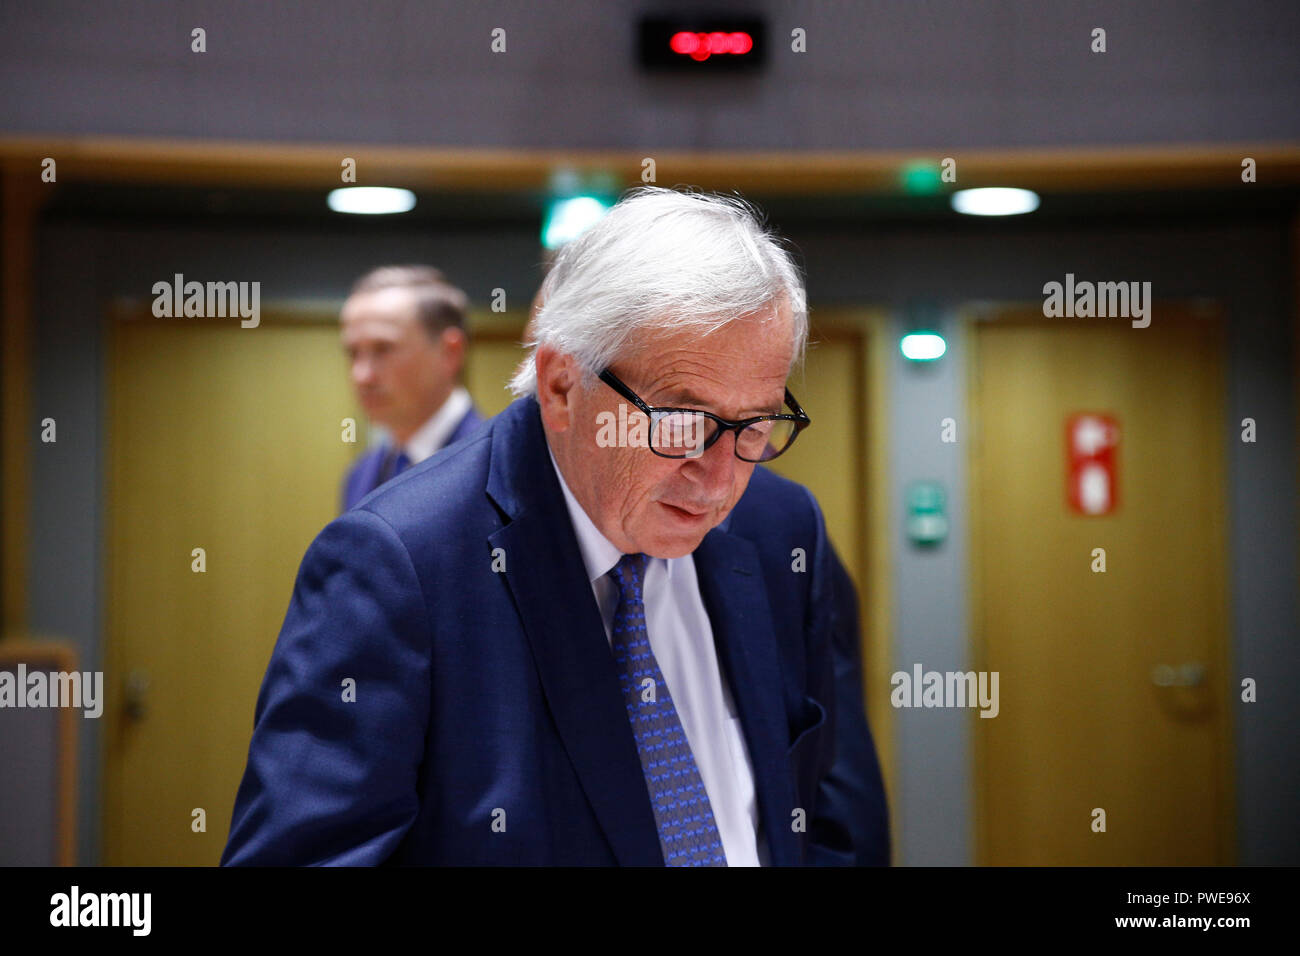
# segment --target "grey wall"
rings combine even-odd
[[[91,231],[65,231],[52,239],[43,235],[37,258],[48,266],[40,270],[37,289],[36,362],[32,413],[37,421],[53,417],[57,428],[57,442],[32,444],[33,492],[30,533],[29,628],[36,633],[55,635],[75,647],[81,671],[104,671],[104,587],[103,540],[106,476],[104,413],[105,373],[101,325],[105,312],[99,296],[104,262],[101,237]],[[99,862],[102,719],[79,719],[77,861],[85,865]],[[105,673],[105,695],[112,675]]]
[[[1223,688],[1235,716],[1241,863],[1297,863],[1300,829],[1295,813],[1300,771],[1297,617],[1296,421],[1292,385],[1288,238],[1284,225],[1242,224],[1076,228],[1046,231],[1024,222],[963,230],[862,228],[840,232],[792,226],[787,230],[807,260],[810,300],[815,305],[878,303],[902,312],[921,301],[940,311],[953,351],[923,379],[895,358],[889,383],[896,668],[965,669],[968,663],[966,620],[967,543],[964,457],[933,440],[935,423],[948,415],[965,422],[959,329],[950,323],[955,307],[973,300],[1040,301],[1042,283],[1065,272],[1150,279],[1157,298],[1214,297],[1226,302],[1230,321],[1230,422],[1253,416],[1261,425],[1258,445],[1241,445],[1233,428],[1224,437],[1229,464],[1233,646],[1240,673],[1260,680],[1260,702],[1245,707]],[[100,323],[107,303],[118,294],[146,297],[153,282],[179,271],[207,278],[259,279],[264,299],[340,297],[354,275],[377,261],[436,261],[482,304],[492,287],[505,287],[512,305],[527,301],[536,286],[538,255],[535,229],[467,230],[430,238],[402,232],[316,232],[261,228],[206,230],[57,223],[45,227],[41,241],[36,413],[58,417],[60,441],[35,453],[31,625],[67,636],[80,646],[85,670],[101,662],[103,485],[105,401]],[[971,863],[971,768],[965,714],[925,709],[897,711],[902,863]],[[950,488],[951,537],[940,552],[919,554],[904,542],[899,500],[906,481],[938,477]],[[99,860],[98,721],[84,721],[80,860]]]
[[[962,325],[933,302],[896,301],[891,323],[891,346],[914,327],[938,330],[948,344],[948,352],[937,362],[918,365],[903,358],[896,347],[892,350],[889,373],[891,543],[894,639],[891,672],[912,673],[914,663],[935,671],[967,671],[975,668],[968,643],[966,446],[967,427]],[[898,859],[909,865],[967,865],[974,862],[973,770],[969,710],[911,708],[894,711],[899,772],[895,812],[900,832]],[[916,481],[938,481],[946,490],[949,535],[941,545],[916,548],[906,538],[904,504],[907,486]],[[940,421],[952,416],[959,430],[957,443],[938,442]]]
[[[634,65],[633,24],[636,11],[697,7],[676,1],[538,0],[369,0],[209,0],[160,3],[143,0],[34,0],[7,3],[0,45],[0,131],[258,140],[554,148],[714,149],[905,148],[945,150],[1050,145],[1294,140],[1300,137],[1299,5],[1290,0],[1243,4],[1226,0],[1097,0],[1087,3],[902,0],[710,0],[705,8],[764,10],[777,40],[768,70],[761,77],[674,79],[644,76]],[[788,39],[794,26],[807,31],[807,53],[793,54]],[[190,30],[206,29],[207,53],[190,53]],[[1107,30],[1107,53],[1090,52],[1092,28]],[[507,52],[489,52],[490,31],[505,28]]]
[[[5,770],[0,776],[0,866],[51,866],[58,864],[60,845],[58,828],[60,727],[64,714],[57,708],[6,709],[4,716],[4,733],[0,733],[0,766]],[[9,672],[9,679],[17,681],[17,664],[0,663],[0,672]],[[51,666],[44,660],[26,663],[28,670],[49,671]]]

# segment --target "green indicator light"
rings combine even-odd
[[[929,161],[916,161],[905,166],[902,172],[902,187],[905,193],[912,195],[933,195],[942,191],[942,182],[941,171],[938,165]]]

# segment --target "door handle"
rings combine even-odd
[[[148,714],[148,703],[149,675],[147,671],[142,669],[134,669],[128,675],[125,682],[124,705],[125,714],[130,720],[137,721],[143,720]]]

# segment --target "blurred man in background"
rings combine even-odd
[[[460,380],[466,352],[467,297],[436,269],[428,266],[385,266],[372,270],[357,280],[341,312],[341,334],[358,400],[371,420],[388,430],[388,441],[366,453],[350,470],[343,485],[342,507],[346,511],[376,487],[445,446],[473,432],[482,420]]]

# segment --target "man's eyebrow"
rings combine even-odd
[[[669,390],[663,399],[658,401],[659,406],[674,407],[685,405],[692,405],[707,409],[709,403],[688,388],[678,387]]]
[[[666,398],[648,403],[653,406],[664,407],[692,407],[718,414],[710,404],[702,399],[688,388],[681,387],[668,390]],[[740,419],[754,417],[760,415],[781,414],[784,407],[784,396],[775,405],[746,414],[739,415]]]

